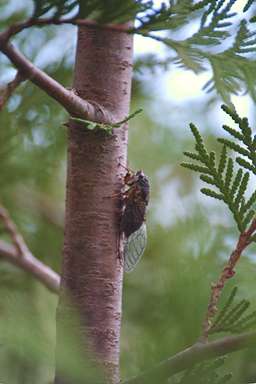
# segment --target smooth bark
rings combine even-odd
[[[65,232],[60,303],[57,312],[57,359],[62,337],[63,322],[68,321],[75,307],[78,311],[80,320],[79,333],[82,346],[98,361],[105,367],[109,381],[113,383],[119,382],[119,349],[121,314],[121,303],[123,270],[120,249],[120,200],[111,196],[121,190],[124,169],[120,164],[125,165],[127,154],[127,124],[115,130],[111,137],[100,131],[89,131],[79,124],[71,123],[68,132],[68,163]],[[132,70],[132,36],[124,32],[80,27],[78,33],[78,39],[75,68],[74,87],[79,96],[93,105],[101,106],[111,114],[117,122],[129,114],[130,93]],[[67,378],[63,380],[58,374],[55,383],[68,383]],[[71,304],[66,304],[65,295],[68,295]]]

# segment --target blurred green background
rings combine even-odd
[[[175,99],[175,87],[169,90],[163,70],[138,70],[134,77],[131,111],[142,107],[145,112],[130,122],[129,151],[129,165],[134,169],[142,169],[150,178],[152,191],[147,223],[149,235],[147,248],[142,260],[133,273],[126,275],[124,282],[121,367],[123,377],[134,375],[195,342],[200,333],[200,327],[208,301],[210,283],[215,280],[223,264],[235,244],[237,232],[229,214],[222,206],[200,195],[200,183],[197,176],[180,167],[183,150],[191,150],[193,142],[188,127],[190,121],[196,122],[202,130],[210,147],[215,148],[214,136],[219,133],[222,116],[217,110],[221,101],[211,95],[200,94],[180,100]],[[66,129],[63,125],[68,115],[45,94],[27,81],[17,91],[0,114],[0,201],[8,209],[34,255],[57,271],[60,271],[63,231],[66,161]],[[55,313],[57,298],[27,274],[1,260],[0,267],[0,382],[6,384],[47,384],[52,378],[54,369]],[[60,26],[24,31],[14,40],[21,50],[34,62],[67,87],[71,85],[76,33],[76,27]],[[239,296],[255,301],[255,262],[253,246],[242,259],[236,275],[226,290],[226,295],[234,285],[239,285]],[[256,381],[255,351],[250,350],[234,354],[227,359],[224,370],[234,372],[232,383]],[[2,28],[29,13],[29,2],[16,4],[15,10],[11,1],[0,1],[0,27]],[[15,70],[1,54],[0,61],[0,82],[3,86],[14,76]],[[137,42],[136,59],[140,57],[140,42]],[[6,238],[0,222],[1,238]],[[190,84],[179,84],[186,88]],[[167,90],[174,96],[168,97]]]

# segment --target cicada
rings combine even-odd
[[[124,252],[124,268],[126,272],[132,271],[140,259],[146,247],[147,235],[145,220],[146,216],[146,211],[149,200],[150,187],[148,178],[142,171],[138,171],[135,173],[128,169],[124,178],[125,190],[123,193],[123,208],[121,220],[121,232],[125,235]]]

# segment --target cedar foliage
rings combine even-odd
[[[218,315],[217,314],[211,326],[210,330],[210,334],[213,334],[222,332],[233,333],[231,334],[240,333],[253,329],[256,325],[256,311],[254,310],[248,313],[249,308],[251,304],[250,301],[243,299],[236,302],[236,300],[238,289],[236,286],[231,291],[226,301]]]
[[[254,148],[256,142],[252,136],[252,130],[249,126],[247,118],[241,119],[238,115],[235,110],[223,104],[222,108],[238,125],[240,130],[238,131],[231,127],[223,124],[223,129],[239,142],[238,143],[227,139],[217,138],[222,145],[221,153],[218,160],[216,160],[216,152],[207,150],[202,137],[196,126],[192,123],[189,125],[195,140],[195,152],[184,152],[185,156],[197,162],[183,162],[181,166],[200,173],[200,179],[211,187],[209,188],[202,188],[201,192],[206,195],[224,202],[231,212],[237,225],[239,231],[242,232],[246,229],[255,215],[256,189],[247,198],[250,173],[255,173],[254,163],[255,159],[255,152]],[[228,154],[227,148],[233,149],[236,156],[235,160],[240,166],[235,169],[233,157]],[[248,159],[246,161],[241,155]]]
[[[225,359],[217,359],[212,362],[205,362],[197,365],[185,371],[185,372],[176,384],[221,384],[228,383],[232,378],[232,373],[222,374],[220,371],[221,367],[225,364]]]
[[[121,23],[135,19],[135,26],[129,31],[161,42],[168,47],[169,57],[162,62],[154,55],[146,55],[143,60],[138,62],[136,67],[148,67],[153,69],[156,65],[166,67],[171,64],[199,73],[211,68],[211,77],[204,86],[205,91],[209,93],[214,91],[221,96],[226,103],[230,103],[230,94],[236,94],[242,90],[248,92],[256,101],[256,92],[254,84],[254,76],[256,41],[256,34],[252,29],[249,22],[246,18],[246,14],[252,5],[252,1],[248,1],[244,8],[244,19],[236,20],[236,15],[232,8],[237,0],[171,0],[156,7],[152,0],[131,0],[127,1],[115,0],[102,1],[98,0],[83,1],[75,0],[34,0],[34,9],[31,16],[32,19],[51,17],[57,20],[67,17],[92,19],[102,24],[111,23]],[[191,21],[196,21],[198,25],[197,31],[182,39],[176,39],[172,37],[173,32],[180,32]]]

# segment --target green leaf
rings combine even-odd
[[[195,164],[183,162],[181,164],[182,168],[183,167],[197,172],[209,174],[210,172],[208,168],[206,167],[200,166]]]
[[[238,207],[245,192],[248,184],[249,178],[249,172],[247,172],[244,174],[239,187],[236,198],[235,199],[235,205]]]
[[[212,197],[219,200],[224,200],[224,195],[219,193],[217,193],[214,191],[206,188],[202,188],[201,191],[204,194],[210,197]]]
[[[200,160],[201,158],[198,154],[191,152],[186,151],[184,152],[183,152],[185,156],[186,156],[192,159],[196,160]]]
[[[250,157],[250,152],[244,148],[239,145],[235,143],[230,141],[231,140],[220,138],[218,138],[218,141],[223,144],[230,148],[231,149],[245,156]]]
[[[225,169],[227,160],[227,149],[225,145],[224,145],[222,149],[222,150],[219,163],[218,170],[218,174],[221,178],[221,176]]]
[[[236,162],[244,168],[248,170],[254,172],[252,173],[256,174],[256,168],[250,163],[244,159],[240,157],[237,157],[236,160]]]

